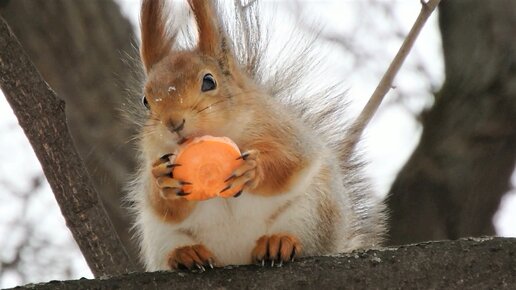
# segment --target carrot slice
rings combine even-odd
[[[243,163],[243,160],[237,158],[241,155],[239,148],[231,139],[225,137],[214,137],[209,135],[196,138],[186,144],[180,148],[174,162],[182,165],[175,168],[173,172],[174,178],[192,183],[192,185],[184,185],[183,190],[191,193],[184,197],[188,200],[204,200],[216,197],[231,197],[243,188],[241,187],[231,188],[220,193],[227,185],[224,181],[231,175],[233,171]]]

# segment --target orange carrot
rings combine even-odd
[[[181,147],[174,162],[182,165],[175,168],[173,172],[174,179],[189,181],[193,185],[184,185],[183,190],[191,193],[184,197],[188,200],[204,200],[216,197],[231,197],[243,188],[241,187],[231,188],[220,193],[227,185],[224,181],[231,175],[233,171],[243,163],[243,160],[237,158],[241,155],[238,147],[231,139],[224,137],[203,136],[194,139]]]

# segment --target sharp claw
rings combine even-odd
[[[173,168],[178,167],[183,165],[179,164],[167,164],[167,166],[165,167],[169,168]]]
[[[209,263],[210,268],[213,269],[214,269],[214,267],[211,261]]]
[[[185,192],[182,190],[181,190],[177,192],[176,195],[181,196],[185,196],[190,194],[190,192]]]
[[[233,174],[230,176],[225,180],[223,181],[226,182],[227,182],[232,179],[236,177],[235,174]]]
[[[229,190],[231,187],[231,185],[229,185],[227,186],[218,193],[223,193],[225,191]]]
[[[233,197],[236,198],[240,196],[242,194],[243,190],[238,191]]]
[[[169,161],[169,157],[174,155],[174,153],[167,153],[169,154],[165,154],[159,158],[162,160],[165,161]]]
[[[282,267],[283,265],[283,260],[280,260],[280,264],[279,262],[278,267]]]
[[[271,267],[274,267],[274,260],[272,260],[271,263]]]
[[[205,270],[205,269],[202,265],[196,264],[197,268],[201,271],[199,272],[204,272]]]
[[[261,261],[261,266],[264,267],[265,265],[265,261],[263,258]]]
[[[291,262],[294,262],[294,259],[296,255],[296,249],[294,248],[293,250],[290,258]]]
[[[184,181],[179,182],[182,184],[180,185],[192,185],[192,183]]]
[[[241,160],[246,160],[247,158],[250,154],[247,152],[244,153],[235,160],[243,159]]]

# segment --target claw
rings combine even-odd
[[[184,192],[183,190],[179,190],[176,194],[176,195],[181,196],[185,196],[190,194],[190,192]]]
[[[200,271],[201,273],[206,271],[204,267],[202,265],[196,264],[196,266]]]
[[[272,260],[271,261],[271,267],[274,267],[274,262],[276,261]]]
[[[261,261],[261,266],[264,267],[265,265],[265,261],[263,258]]]
[[[225,191],[229,190],[231,187],[231,185],[229,185],[227,186],[218,193],[223,193]]]
[[[238,191],[233,197],[236,198],[240,196],[242,194],[243,190]]]
[[[183,165],[179,164],[167,164],[167,166],[165,167],[169,168],[173,168],[178,167]]]
[[[230,176],[225,180],[223,181],[226,182],[227,182],[232,179],[236,177],[236,176],[237,175],[233,174]]]
[[[169,157],[174,155],[174,153],[167,153],[169,154],[165,154],[159,158],[162,160],[165,161],[169,161]]]
[[[192,185],[192,183],[184,181],[179,182],[182,184],[180,185]]]
[[[279,262],[278,267],[282,267],[283,265],[283,260],[280,260],[280,264]]]
[[[235,160],[243,159],[241,160],[246,160],[249,155],[250,155],[249,152],[245,152]]]

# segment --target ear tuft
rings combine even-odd
[[[140,48],[141,58],[147,73],[148,73],[154,64],[155,64],[165,57],[170,51],[174,40],[173,36],[168,35],[166,18],[162,15],[165,8],[165,4],[163,0],[143,0],[140,15],[141,37],[142,43]]]
[[[187,0],[194,14],[198,29],[199,35],[198,48],[203,53],[217,58],[222,53],[226,53],[222,49],[222,47],[225,42],[225,37],[224,33],[220,31],[220,25],[217,13],[213,4],[213,0]]]

